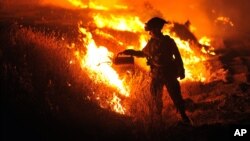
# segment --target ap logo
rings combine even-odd
[[[244,136],[247,132],[247,130],[245,129],[236,129],[234,133],[234,136]]]

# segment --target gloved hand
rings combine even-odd
[[[122,52],[118,54],[129,55],[133,55],[135,51],[132,49],[127,49]]]

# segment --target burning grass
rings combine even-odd
[[[111,136],[115,134],[119,136],[128,133],[132,137],[138,136],[142,132],[143,139],[148,137],[150,133],[150,129],[153,118],[154,106],[149,90],[150,77],[148,72],[142,68],[146,67],[139,60],[134,67],[128,66],[131,71],[124,71],[122,67],[102,62],[109,62],[114,55],[127,47],[130,48],[141,49],[147,39],[146,33],[139,33],[137,29],[124,30],[110,29],[114,26],[99,28],[95,26],[90,27],[87,22],[90,18],[85,16],[85,25],[77,27],[91,29],[81,33],[77,33],[75,36],[69,35],[69,29],[64,26],[60,28],[60,24],[52,25],[54,21],[48,24],[45,20],[38,25],[34,24],[30,27],[17,24],[10,26],[6,24],[7,29],[1,27],[1,41],[0,56],[3,61],[0,68],[1,82],[1,87],[4,91],[4,104],[13,111],[17,111],[17,115],[12,115],[9,117],[20,117],[30,119],[29,116],[35,114],[35,118],[40,119],[46,124],[41,127],[47,126],[45,130],[51,131],[49,123],[46,123],[47,118],[53,117],[51,123],[55,122],[60,125],[67,124],[66,128],[73,124],[78,125],[75,131],[82,137],[82,131],[92,136],[98,135],[106,137],[105,132]],[[226,78],[228,74],[220,60],[220,56],[209,54],[209,50],[203,49],[199,45],[184,41],[173,35],[179,46],[187,65],[187,78],[193,78],[181,82],[183,95],[185,99],[189,115],[194,123],[194,130],[198,127],[205,125],[227,124],[244,122],[249,124],[249,92],[248,85],[234,82],[229,84]],[[183,129],[178,129],[179,118],[174,106],[165,89],[164,92],[164,104],[163,119],[166,124],[163,137],[169,139],[173,132],[177,133],[183,137]],[[110,83],[109,76],[104,79],[97,79],[98,75],[108,75],[112,73],[101,73],[100,68],[112,70],[116,80],[114,83]],[[93,54],[88,53],[88,44],[95,42],[95,47],[90,48],[105,51],[99,54],[94,50]],[[52,30],[40,30],[43,28],[51,25]],[[59,12],[55,12],[51,19],[57,16]],[[100,55],[106,59],[97,60]],[[58,32],[52,32],[55,26]],[[92,39],[86,36],[90,34],[92,35]],[[60,127],[51,130],[61,130]],[[39,18],[32,15],[32,19]],[[210,128],[202,131],[214,130]],[[55,23],[61,21],[60,17]],[[188,135],[194,135],[189,131]],[[76,31],[77,26],[73,25]],[[92,55],[95,57],[86,58]],[[80,125],[81,130],[77,131]],[[102,56],[105,52],[107,56]],[[47,10],[44,8],[42,13]],[[69,132],[67,130],[62,133]],[[195,135],[199,137],[202,135]]]
[[[54,32],[48,34],[42,31],[37,30],[33,28],[28,28],[17,25],[13,25],[11,35],[10,33],[11,41],[11,48],[6,48],[10,54],[15,54],[16,57],[11,59],[14,63],[22,66],[7,66],[4,71],[6,73],[10,70],[14,69],[22,74],[16,74],[18,78],[16,78],[19,82],[23,90],[32,93],[37,93],[45,102],[45,106],[57,113],[59,101],[55,100],[54,98],[59,96],[65,95],[69,89],[81,89],[78,95],[84,101],[91,101],[96,103],[101,107],[105,109],[115,110],[117,107],[117,110],[126,110],[126,114],[134,117],[137,121],[140,120],[146,123],[149,121],[150,115],[149,108],[151,100],[148,88],[149,81],[149,76],[145,75],[145,72],[141,72],[138,67],[133,74],[126,74],[126,84],[132,88],[129,97],[119,95],[119,98],[115,93],[119,93],[117,90],[101,83],[97,83],[91,79],[86,69],[82,69],[80,63],[75,55],[75,51],[81,50],[81,46],[76,44],[74,47],[67,45],[70,44],[66,39],[62,40],[62,37],[57,36]],[[118,106],[122,103],[122,107]],[[62,90],[66,88],[66,91]],[[124,109],[125,106],[128,109]]]
[[[81,68],[81,63],[75,54],[77,52],[86,53],[86,49],[84,49],[82,44],[76,43],[72,43],[67,38],[53,32],[48,33],[34,28],[29,28],[18,25],[14,25],[9,36],[10,42],[3,50],[3,55],[5,60],[2,66],[2,70],[3,79],[6,83],[6,90],[15,93],[20,93],[20,95],[7,95],[8,99],[13,99],[12,103],[20,103],[14,105],[22,105],[19,109],[25,108],[22,104],[25,100],[26,106],[32,105],[34,111],[41,110],[42,115],[46,113],[56,116],[56,120],[62,120],[64,115],[62,113],[72,114],[77,121],[89,121],[88,118],[92,118],[97,119],[98,115],[93,113],[104,113],[102,111],[107,111],[124,110],[125,117],[132,117],[132,122],[126,122],[126,128],[131,129],[128,125],[136,123],[136,133],[141,132],[147,136],[150,131],[151,123],[153,119],[151,114],[154,108],[149,90],[150,79],[149,74],[136,65],[130,73],[123,73],[124,82],[130,88],[130,93],[129,97],[120,95],[117,89],[92,80],[87,69]],[[207,83],[187,81],[182,83],[182,91],[188,107],[188,114],[194,122],[194,126],[201,126],[205,124],[215,124],[220,123],[225,124],[245,120],[248,116],[245,114],[249,113],[249,96],[244,94],[238,88],[236,84],[226,84],[222,81],[215,81]],[[164,97],[164,109],[163,114],[167,129],[177,126],[178,121],[178,115],[172,103],[165,90]],[[221,68],[221,65],[215,57],[213,61],[214,66],[208,69]],[[115,128],[114,121],[108,121],[108,115],[103,122],[109,123]],[[113,113],[112,117],[121,115]],[[229,116],[233,113],[239,116]],[[98,109],[98,105],[102,108],[107,110]],[[120,128],[124,125],[116,125]],[[90,123],[96,125],[95,121]],[[17,86],[12,90],[12,86]],[[41,116],[38,111],[38,117]],[[104,128],[109,127],[107,124]],[[95,106],[90,106],[94,103]],[[42,116],[41,118],[47,118]]]
[[[62,37],[56,36],[54,32],[49,34],[35,29],[23,27],[18,25],[14,25],[11,34],[11,40],[13,48],[13,53],[17,55],[17,58],[22,58],[21,61],[24,62],[24,67],[29,75],[30,78],[26,81],[30,81],[29,84],[24,84],[31,87],[36,87],[27,90],[37,89],[42,92],[46,91],[50,91],[50,87],[56,86],[75,87],[75,85],[81,85],[82,89],[82,97],[86,100],[90,100],[99,104],[103,108],[107,109],[111,109],[116,106],[116,102],[114,98],[114,94],[119,92],[113,88],[107,86],[92,80],[88,74],[87,70],[81,68],[81,62],[79,62],[75,53],[77,51],[82,50],[79,44],[72,47],[68,41],[64,39],[62,41]],[[128,82],[131,86],[139,82],[135,79],[130,79],[134,82]],[[35,86],[32,85],[34,80],[36,81]],[[134,92],[139,86],[137,87],[133,88]],[[131,102],[122,102],[129,104]],[[55,76],[60,76],[64,78],[62,78]],[[126,76],[131,78],[133,76]],[[26,78],[19,78],[26,80]]]
[[[81,67],[80,62],[77,61],[75,57],[74,52],[79,45],[75,45],[75,49],[67,47],[69,43],[67,39],[62,40],[61,36],[58,36],[53,33],[47,33],[33,28],[29,28],[18,25],[14,25],[8,36],[3,38],[6,42],[1,50],[3,49],[3,63],[1,66],[1,76],[3,76],[1,82],[1,92],[3,89],[3,98],[7,99],[4,103],[5,108],[13,107],[14,108],[6,113],[11,113],[13,109],[18,114],[10,118],[16,120],[15,117],[20,118],[28,118],[26,117],[35,118],[30,123],[28,128],[34,129],[41,127],[42,132],[56,132],[50,130],[59,130],[58,133],[68,128],[76,127],[77,128],[83,128],[83,134],[92,134],[98,133],[96,129],[106,130],[104,132],[121,132],[113,130],[117,125],[121,130],[129,128],[132,125],[127,123],[126,119],[123,119],[123,122],[117,122],[123,118],[114,113],[102,109],[98,106],[103,102],[107,105],[102,96],[101,101],[97,99],[98,95],[104,96],[101,92],[112,94],[112,89],[102,85],[95,84]],[[55,124],[60,124],[63,126],[70,126],[60,130]],[[90,127],[88,131],[85,131],[86,126]],[[105,99],[110,100],[107,94]],[[39,127],[33,127],[32,123],[34,124]],[[109,109],[111,107],[105,107],[105,109]],[[98,114],[103,116],[101,119]],[[110,119],[110,121],[105,121],[106,119]],[[16,122],[20,120],[19,118]],[[59,122],[64,122],[63,124]],[[76,131],[77,133],[81,131]]]
[[[86,50],[82,46],[81,44],[77,44],[69,45],[71,43],[63,38],[58,36],[53,32],[49,34],[30,28],[20,27],[15,27],[16,32],[12,32],[12,43],[18,47],[26,48],[21,50],[22,54],[24,54],[23,59],[32,58],[36,61],[33,65],[27,65],[35,68],[30,68],[36,71],[40,70],[34,74],[36,79],[43,78],[48,78],[48,80],[38,80],[49,85],[54,85],[52,81],[57,81],[57,83],[61,83],[68,87],[72,87],[72,81],[76,81],[80,83],[84,89],[83,96],[84,99],[92,100],[98,103],[102,108],[120,111],[120,113],[128,115],[135,117],[137,119],[148,121],[148,119],[142,119],[145,118],[150,118],[150,108],[152,105],[152,103],[148,88],[149,87],[150,79],[148,72],[141,71],[139,67],[136,67],[132,73],[125,74],[124,79],[122,83],[126,84],[126,87],[131,89],[126,94],[125,91],[118,90],[109,86],[99,82],[94,73],[93,76],[89,75],[89,66],[84,67],[81,61],[79,61],[79,56],[75,53],[81,53],[85,54]],[[194,93],[194,91],[190,90],[190,87],[184,83],[183,88],[183,93],[187,94]],[[63,83],[59,78],[53,78],[55,73],[59,74],[65,78]],[[93,59],[89,63],[94,65]],[[200,89],[198,85],[194,90]],[[43,60],[43,63],[38,62],[38,60]],[[40,86],[37,86],[44,92]],[[125,95],[119,95],[123,93],[123,91]],[[122,76],[117,75],[118,78]],[[108,66],[110,64],[104,64]],[[22,52],[24,50],[27,52]],[[35,69],[36,67],[40,69]],[[214,76],[210,74],[211,77]],[[114,84],[119,84],[115,82]],[[95,66],[98,68],[99,66]],[[99,74],[98,72],[95,73]]]
[[[105,85],[112,88],[117,91],[101,91],[94,94],[92,99],[96,99],[101,102],[100,105],[102,107],[110,107],[114,111],[123,114],[136,117],[140,117],[140,115],[131,110],[134,105],[127,105],[128,101],[134,101],[133,98],[137,98],[143,101],[140,103],[146,103],[141,109],[139,113],[143,115],[149,115],[149,110],[147,106],[152,107],[152,103],[149,102],[150,97],[149,90],[145,94],[146,87],[137,88],[141,86],[145,86],[149,87],[149,77],[142,77],[142,75],[148,76],[147,75],[149,72],[143,70],[146,68],[146,64],[144,61],[144,65],[141,61],[138,61],[135,68],[132,72],[131,76],[122,75],[120,71],[116,70],[112,63],[112,58],[114,57],[114,53],[109,50],[114,50],[118,53],[114,46],[115,44],[107,42],[99,42],[102,46],[98,45],[95,41],[96,37],[95,34],[99,34],[103,35],[104,39],[115,42],[120,43],[124,46],[127,44],[119,40],[120,35],[118,31],[114,32],[109,32],[113,30],[101,29],[97,29],[91,30],[88,28],[83,28],[81,21],[79,27],[80,39],[83,43],[84,52],[80,53],[78,51],[76,52],[78,60],[81,62],[82,69],[87,70],[86,74],[87,73],[94,82],[98,85]],[[226,81],[225,78],[227,74],[218,60],[218,58],[211,56],[207,51],[205,54],[201,51],[199,47],[189,43],[188,41],[184,41],[179,38],[172,35],[180,49],[184,62],[186,70],[187,79],[183,80],[183,84],[190,82],[194,82],[209,83],[215,81]],[[138,38],[137,44],[145,41],[139,41],[144,34],[145,33],[129,33]],[[213,63],[217,65],[212,66],[211,63],[212,61],[217,61],[217,64],[213,62]],[[130,91],[135,88],[140,91]],[[143,69],[141,69],[137,66],[142,66]],[[135,39],[127,38],[132,39],[135,44]],[[135,48],[132,44],[130,47]],[[99,35],[98,38],[103,39]],[[142,40],[146,40],[143,37]],[[192,50],[193,47],[196,50]],[[185,93],[189,93],[186,90]],[[144,79],[146,81],[141,81]],[[112,37],[116,37],[116,39]],[[142,93],[144,94],[137,94]],[[134,95],[135,97],[131,96]]]

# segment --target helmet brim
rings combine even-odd
[[[145,24],[145,28],[144,26],[145,31],[150,31],[156,29],[162,29],[164,25],[164,24],[168,24],[169,22],[163,19],[158,17],[155,17],[151,19],[146,23]]]

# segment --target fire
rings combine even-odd
[[[94,1],[89,1],[85,3],[82,2],[82,0],[68,0],[68,2],[70,2],[73,6],[83,9],[88,9],[86,8],[91,9],[100,10],[107,11],[111,9],[109,8],[116,9],[127,9],[128,7],[124,5],[119,4],[115,4],[111,1],[109,4],[107,1],[101,3],[104,3],[102,4],[100,4],[101,1],[99,0],[99,4],[98,2],[97,4],[98,1],[92,2]],[[103,4],[105,3],[105,5]],[[106,4],[108,3],[108,5]]]
[[[75,54],[77,57],[81,62],[81,67],[89,72],[89,77],[97,83],[101,83],[109,86],[114,88],[118,90],[118,93],[126,97],[130,96],[129,90],[126,86],[123,80],[120,79],[118,73],[112,68],[110,64],[113,53],[109,51],[106,47],[102,46],[97,46],[95,42],[92,37],[92,34],[85,29],[86,28],[79,27],[79,30],[81,34],[85,35],[85,38],[82,39],[84,44],[84,46],[87,50],[83,57],[82,58],[80,52],[76,51]],[[112,106],[112,110],[113,110],[119,113],[124,114],[126,109],[122,107],[120,101],[121,103],[121,101],[118,96],[114,92],[113,95],[113,99],[107,102]]]
[[[117,112],[121,114],[125,114],[126,109],[121,105],[121,100],[117,95],[113,94],[113,97],[111,101],[110,100],[110,104],[114,107],[112,108]]]
[[[178,47],[182,57],[184,63],[184,67],[186,71],[186,78],[183,80],[185,81],[189,80],[194,81],[199,81],[203,82],[206,81],[206,68],[203,62],[205,62],[207,59],[206,54],[213,54],[213,52],[212,51],[208,52],[210,53],[206,52],[203,54],[205,55],[199,54],[193,50],[192,51],[191,45],[188,41],[182,40],[180,38],[173,34],[170,34],[168,29],[167,29],[162,32],[166,35],[170,35],[175,41]],[[140,49],[141,49],[146,45],[148,36],[144,34],[141,34],[139,42],[140,42]],[[143,60],[139,60],[139,65],[143,67],[145,70],[149,70],[149,68]],[[201,51],[202,53],[202,48]]]
[[[148,34],[144,32],[144,22],[142,22],[139,16],[135,16],[132,14],[119,14],[110,12],[109,14],[105,11],[105,14],[101,12],[99,13],[91,13],[91,16],[93,19],[92,23],[96,26],[95,30],[88,31],[87,29],[80,26],[79,27],[80,34],[83,35],[82,42],[83,40],[83,46],[86,47],[86,52],[81,54],[78,50],[74,53],[81,62],[81,67],[86,70],[90,78],[96,83],[103,84],[109,87],[111,87],[117,90],[117,92],[112,92],[108,99],[109,100],[103,100],[100,95],[96,95],[95,99],[99,101],[104,101],[111,107],[113,111],[121,114],[125,114],[129,113],[125,110],[129,109],[129,107],[125,107],[122,103],[124,99],[120,97],[123,96],[125,99],[130,97],[130,90],[129,85],[125,83],[125,80],[120,78],[117,71],[112,67],[112,59],[115,54],[108,49],[114,49],[114,47],[105,44],[105,46],[97,46],[95,41],[92,36],[92,34],[101,36],[103,39],[117,43],[116,45],[119,45],[125,47],[123,49],[129,48],[133,49],[140,50],[145,46],[149,38]],[[199,42],[202,46],[194,50],[193,44],[189,41],[182,40],[168,29],[164,29],[163,33],[166,35],[170,35],[175,41],[178,47],[181,54],[186,72],[186,78],[182,81],[193,81],[204,82],[209,81],[207,77],[208,73],[209,73],[205,64],[208,59],[209,59],[209,55],[215,55],[214,50],[211,46],[211,39],[205,36],[200,39]],[[69,0],[72,4],[81,8],[88,8],[101,10],[109,10],[111,7],[99,5],[95,3],[91,2],[84,4],[78,0]],[[111,32],[105,29],[111,29],[117,31],[125,31],[135,35],[136,39],[130,38],[127,39],[134,41],[129,44],[123,41],[118,39],[116,35],[119,32]],[[145,64],[145,59],[143,60],[136,61],[136,65],[142,66],[145,70],[149,71],[149,67]],[[111,8],[116,7],[120,9],[127,9],[127,6],[116,5]],[[105,108],[106,106],[100,103],[100,107]],[[192,27],[193,30],[197,28]]]
[[[115,87],[119,90],[119,92],[125,96],[129,96],[129,91],[127,90],[123,81],[119,79],[119,76],[115,70],[114,70],[109,63],[113,62],[111,60],[113,53],[108,51],[107,47],[101,46],[96,46],[95,42],[92,37],[92,34],[85,29],[80,27],[79,29],[82,34],[86,35],[86,38],[83,38],[86,48],[87,48],[87,52],[85,56],[82,60],[82,67],[88,70],[91,72],[90,77],[94,79],[97,82],[104,82],[109,85]]]
[[[100,35],[104,38],[108,39],[109,40],[116,40],[119,45],[124,45],[123,42],[119,41],[117,41],[115,37],[112,35],[102,31],[98,29],[97,28],[94,32],[95,34]]]
[[[95,82],[102,83],[109,86],[118,89],[119,93],[127,97],[130,95],[129,90],[126,86],[125,82],[119,78],[118,73],[112,68],[111,63],[111,59],[114,54],[107,49],[109,48],[102,46],[97,46],[93,38],[91,33],[84,28],[80,27],[79,29],[81,33],[86,36],[83,39],[84,45],[87,49],[86,53],[81,60],[82,67],[87,70],[88,70],[90,78],[92,78]],[[175,41],[179,49],[184,62],[186,72],[186,76],[185,80],[206,82],[206,67],[204,63],[207,59],[206,54],[209,52],[204,52],[204,55],[198,54],[191,48],[191,44],[187,41],[182,40],[178,37],[174,35],[164,32],[164,34],[169,34]],[[102,15],[96,16],[98,15],[94,16],[94,20],[98,28],[93,33],[100,35],[109,40],[115,40],[119,45],[124,45],[124,43],[116,39],[114,35],[105,32],[100,28],[111,28],[117,30],[127,31],[132,32],[139,35],[139,40],[138,40],[140,47],[136,47],[135,45],[128,46],[131,48],[142,49],[146,45],[148,37],[146,33],[142,32],[142,22],[137,22],[141,24],[134,26],[129,24],[134,23],[132,19],[127,19],[127,22],[124,17],[118,18],[105,19]],[[111,100],[107,101],[115,112],[122,114],[126,114],[126,108],[122,105],[122,101],[118,95],[114,93]],[[210,45],[210,39],[204,37],[199,41],[206,45]],[[145,61],[137,61],[138,65],[142,66],[147,70],[149,70],[146,65]]]
[[[205,36],[203,36],[199,41],[200,44],[203,45],[203,46],[201,50],[201,52],[205,53],[206,54],[215,55],[214,49],[215,48],[211,47],[211,39]],[[205,46],[209,46],[210,48],[209,49],[205,49],[204,45]]]
[[[82,0],[68,0],[73,6],[81,8],[87,8],[88,6],[83,4],[81,1]]]
[[[200,44],[208,46],[211,46],[211,39],[205,36],[203,36],[199,41]]]
[[[100,14],[96,14],[94,15],[93,16],[94,22],[98,28],[108,28],[117,30],[122,31],[139,32],[143,31],[144,24],[141,22],[139,17],[135,16],[119,16],[113,15],[105,16]]]
[[[88,2],[90,3],[85,4],[80,0],[68,0],[72,5],[78,7],[82,9],[91,8],[89,9],[104,10],[108,10],[108,8],[104,6],[100,5],[97,5],[97,4],[93,2]]]
[[[199,81],[203,82],[206,81],[206,78],[204,73],[206,72],[206,69],[204,65],[203,66],[203,61],[207,60],[206,59],[206,57],[200,54],[196,54],[196,52],[191,49],[191,46],[189,42],[187,41],[181,40],[180,38],[173,36],[172,37],[175,41],[178,47],[182,57],[184,64],[186,78],[183,80]]]

